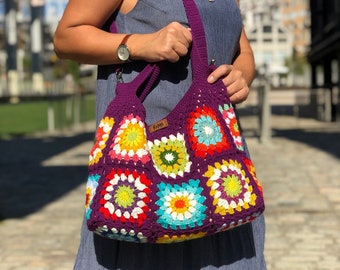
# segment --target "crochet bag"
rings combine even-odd
[[[186,94],[166,118],[152,125],[146,125],[145,120],[146,112],[142,102],[151,90],[161,71],[161,65],[147,65],[131,83],[118,83],[116,93],[98,127],[96,134],[96,141],[90,153],[89,170],[86,195],[86,217],[89,230],[108,238],[141,243],[169,243],[198,238],[220,232],[251,221],[261,214],[264,210],[262,189],[256,177],[254,166],[245,153],[236,117],[225,87],[221,80],[212,85],[205,81],[214,68],[208,65],[204,29],[196,6],[193,0],[183,0],[193,36],[191,55],[193,74],[193,82]]]

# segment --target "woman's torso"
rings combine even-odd
[[[203,22],[206,36],[209,61],[214,58],[216,65],[231,63],[238,49],[238,42],[242,27],[242,22],[239,10],[235,0],[216,0],[212,2],[208,0],[195,0]],[[182,0],[138,0],[134,8],[128,14],[118,13],[115,20],[115,26],[118,32],[123,33],[148,33],[157,31],[171,22],[176,21],[188,27],[189,27]],[[162,72],[160,81],[158,84],[148,96],[144,102],[147,112],[147,117],[146,121],[150,124],[159,120],[167,115],[175,106],[183,96],[191,83],[191,66],[188,58],[184,58],[177,63],[166,65]],[[116,82],[115,68],[111,66],[101,66],[98,71],[97,114],[97,120],[101,119],[105,111],[109,101],[114,97],[114,90]],[[144,63],[135,63],[124,65],[123,81],[127,82],[133,79]]]
[[[108,240],[88,231],[85,222],[82,231],[81,245],[76,262],[75,269],[218,269],[250,269],[254,270],[265,269],[265,265],[263,257],[264,229],[264,222],[262,217],[252,223],[247,224],[214,236],[202,238],[194,242],[190,241],[179,243],[175,245],[135,245],[131,243]],[[238,41],[242,26],[241,17],[235,0],[216,0],[212,3],[207,0],[196,0],[205,28],[207,39],[209,60],[215,58],[216,64],[231,63],[237,51]],[[177,21],[187,26],[187,20],[183,6],[182,0],[139,0],[137,5],[132,11],[125,15],[119,13],[115,23],[119,32],[126,33],[146,33],[155,31],[173,21]],[[187,90],[191,83],[191,69],[190,64],[184,59],[176,64],[169,64],[159,83],[146,99],[144,105],[149,113],[147,120],[150,124],[165,116],[178,102]],[[113,99],[116,82],[115,66],[100,66],[98,72],[97,115],[97,122],[101,119],[109,102]],[[124,67],[124,81],[129,81],[134,78],[140,65],[132,63]]]

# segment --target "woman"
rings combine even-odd
[[[97,122],[101,119],[109,102],[114,96],[114,91],[117,80],[114,64],[124,65],[122,78],[125,82],[132,80],[145,63],[161,61],[166,63],[162,68],[161,78],[157,85],[144,101],[147,112],[147,123],[154,123],[168,114],[177,104],[191,84],[191,70],[188,52],[192,38],[182,0],[104,0],[98,1],[70,0],[56,31],[54,39],[55,51],[60,58],[70,59],[83,63],[98,65]],[[75,266],[77,270],[117,269],[128,270],[139,269],[155,270],[174,269],[178,270],[215,269],[241,269],[262,270],[266,269],[263,255],[264,243],[264,220],[262,216],[253,222],[213,236],[175,244],[163,245],[137,244],[105,239],[90,232],[83,223],[80,246]],[[249,88],[254,76],[254,62],[252,50],[242,27],[242,23],[237,0],[195,0],[205,28],[209,60],[214,61],[217,68],[208,76],[207,81],[212,84],[218,79],[222,79],[227,88],[232,103],[236,104],[245,100],[249,92]],[[113,16],[118,33],[109,33],[107,26],[111,21]]]

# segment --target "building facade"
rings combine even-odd
[[[318,105],[318,117],[328,121],[340,121],[340,106],[339,102],[340,98],[340,41],[340,0],[310,0],[311,16],[311,45],[308,57],[310,64],[311,64],[312,74],[311,84],[315,94],[314,99],[315,104]]]
[[[281,0],[280,3],[281,24],[289,33],[292,37],[292,45],[298,54],[305,56],[308,53],[311,39],[310,36],[310,19],[309,0]]]
[[[279,78],[280,76],[288,73],[287,67],[285,65],[285,59],[289,57],[292,53],[291,49],[292,39],[285,31],[281,25],[279,17],[279,5],[277,1],[262,0],[258,1],[241,1],[242,6],[241,7],[243,14],[245,29],[253,50],[257,69],[261,72],[270,73],[274,85],[280,85],[281,83]]]
[[[286,0],[282,1],[276,0],[249,0],[245,1],[241,1],[241,8],[246,32],[251,44],[254,52],[256,64],[258,69],[266,65],[266,71],[270,74],[274,86],[292,86],[296,85],[303,86],[308,86],[310,81],[308,75],[300,77],[296,76],[295,72],[289,64],[289,60],[298,52],[301,56],[306,55],[308,50],[310,41],[309,30],[309,10],[307,0]]]

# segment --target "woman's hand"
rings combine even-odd
[[[146,34],[136,34],[132,36],[127,44],[130,49],[131,57],[132,60],[143,60],[149,62],[168,61],[172,62],[176,62],[183,56],[187,55],[190,46],[192,42],[192,37],[190,29],[186,28],[177,22],[173,22],[158,31],[154,33]]]
[[[242,71],[238,70],[232,65],[225,64],[220,66],[209,75],[207,81],[210,83],[215,83],[218,79],[222,79],[223,82],[227,89],[227,92],[230,98],[231,103],[236,104],[240,103],[246,100],[249,94],[249,87],[246,80],[243,75]]]

